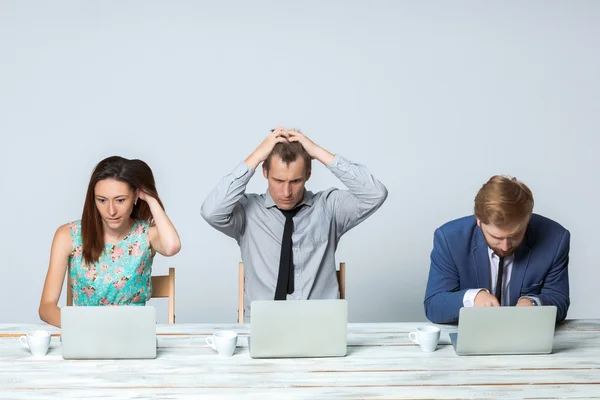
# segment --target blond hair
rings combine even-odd
[[[475,198],[474,212],[476,217],[484,224],[492,224],[496,226],[503,226],[514,223],[521,223],[529,220],[533,210],[534,202],[533,195],[530,189],[522,182],[513,177],[494,175],[480,189]]]

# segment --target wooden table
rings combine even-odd
[[[349,324],[348,354],[345,358],[256,360],[249,357],[247,345],[248,326],[229,324],[183,324],[158,326],[158,357],[154,360],[133,360],[67,361],[62,359],[58,333],[55,328],[49,355],[36,359],[18,342],[18,335],[36,328],[49,329],[42,325],[0,324],[0,398],[21,399],[59,398],[124,399],[231,399],[321,399],[325,398],[346,399],[442,399],[475,398],[499,399],[512,398],[544,399],[573,398],[581,399],[600,398],[600,321],[578,320],[565,323],[557,328],[553,355],[457,357],[447,334],[456,331],[455,327],[443,326],[439,349],[433,353],[424,353],[408,339],[408,333],[423,323],[395,323]],[[237,350],[232,358],[222,359],[205,344],[205,338],[217,329],[233,329],[240,333]]]

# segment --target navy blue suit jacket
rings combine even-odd
[[[447,223],[436,230],[434,236],[434,244],[431,256],[431,264],[424,302],[426,317],[434,323],[451,323],[457,321],[465,292],[469,289],[485,288],[491,291],[491,277],[488,247],[481,230],[477,225],[475,216],[468,216]],[[509,287],[509,305],[515,305],[520,297],[529,295],[538,297],[542,305],[555,305],[557,309],[557,322],[565,319],[570,304],[568,274],[570,232],[556,222],[537,214],[533,214],[528,225],[524,239],[515,254]]]

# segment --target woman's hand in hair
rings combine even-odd
[[[155,199],[147,193],[142,190],[143,189],[138,189],[137,191],[137,195],[138,199],[148,202],[149,202],[149,199]]]
[[[174,226],[167,215],[165,211],[157,199],[140,189],[138,189],[138,199],[145,201],[148,205],[152,214],[154,225],[150,227],[149,236],[150,245],[153,250],[164,256],[172,256],[176,254],[180,251],[181,245],[179,236]]]
[[[155,222],[157,213],[165,213],[163,208],[157,199],[142,189],[137,189],[137,195],[138,201],[141,200],[147,203],[151,213]]]

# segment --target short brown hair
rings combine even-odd
[[[534,203],[533,195],[530,189],[522,182],[513,177],[495,175],[488,180],[481,188],[475,198],[474,214],[483,224],[492,224],[498,226],[503,226],[508,224],[521,222],[529,218],[532,214]]]
[[[311,170],[311,158],[309,154],[299,142],[280,142],[276,144],[271,152],[264,162],[263,167],[268,173],[270,169],[270,164],[271,160],[274,155],[278,156],[287,165],[295,161],[299,156],[304,160],[305,170],[305,175],[308,176],[308,174]]]

